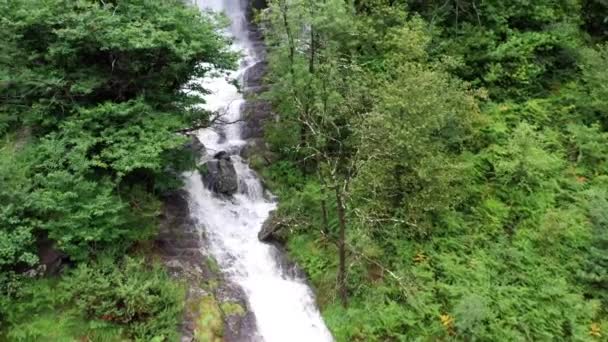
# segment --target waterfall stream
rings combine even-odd
[[[270,195],[265,192],[259,178],[239,155],[246,142],[241,136],[242,124],[239,120],[244,99],[231,79],[243,83],[243,76],[247,69],[255,65],[260,59],[249,36],[249,25],[246,17],[247,5],[244,0],[196,0],[196,4],[203,10],[211,10],[224,13],[232,21],[226,33],[232,36],[234,49],[241,53],[240,68],[228,76],[214,77],[197,80],[211,93],[205,96],[205,109],[222,113],[224,121],[237,123],[220,125],[197,132],[199,140],[204,144],[206,151],[203,161],[222,151],[226,152],[235,168],[238,179],[238,191],[232,196],[218,195],[204,185],[199,172],[194,172],[186,175],[186,189],[190,198],[190,204],[193,217],[204,231],[209,241],[209,248],[225,276],[243,289],[250,309],[256,317],[257,331],[249,334],[251,341],[284,342],[320,342],[333,340],[318,311],[312,291],[303,279],[281,266],[281,252],[274,246],[260,242],[257,234],[266,218],[276,205]]]

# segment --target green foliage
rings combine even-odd
[[[599,125],[595,124],[591,126],[577,125],[569,125],[567,129],[572,147],[572,156],[576,161],[581,173],[585,173],[588,176],[593,176],[598,173],[605,174],[608,172],[608,166],[607,162],[608,150],[606,150],[608,141],[608,133],[602,131]]]
[[[545,93],[558,82],[569,77],[576,68],[576,49],[581,43],[581,36],[577,27],[581,22],[581,2],[576,0],[560,1],[526,1],[522,0],[460,1],[420,1],[412,0],[407,2],[413,11],[421,14],[442,31],[442,35],[438,39],[441,52],[461,57],[465,63],[458,71],[460,76],[489,88],[492,95],[502,98],[515,96],[523,97]]]
[[[113,258],[103,258],[94,263],[80,265],[59,280],[24,280],[19,290],[14,294],[15,299],[2,311],[6,321],[10,324],[5,336],[11,340],[20,341],[40,340],[45,341],[71,341],[77,339],[88,339],[98,341],[113,341],[127,339],[147,341],[156,340],[177,340],[177,326],[181,321],[184,293],[183,288],[173,280],[156,264],[149,266],[143,259],[127,257],[117,263]]]
[[[608,73],[607,69],[608,63],[608,46],[606,44],[595,49],[585,49],[582,62],[583,78],[589,90],[586,106],[590,107],[602,122],[604,127],[608,126],[608,119],[606,115],[608,111]]]
[[[235,57],[226,51],[226,39],[216,33],[217,20],[177,1],[140,1],[101,2],[80,0],[76,1],[20,1],[0,4],[1,15],[0,22],[2,50],[0,68],[2,83],[0,87],[0,135],[13,131],[30,133],[18,150],[7,145],[0,153],[3,162],[0,171],[3,184],[8,184],[1,196],[3,212],[0,221],[1,256],[0,267],[7,268],[35,262],[33,247],[35,236],[46,234],[74,260],[82,260],[107,248],[121,253],[135,241],[148,238],[154,229],[159,203],[155,196],[160,191],[167,191],[180,186],[179,172],[194,165],[184,151],[185,138],[175,133],[195,118],[189,109],[196,97],[186,95],[186,86],[191,77],[202,77],[213,67],[222,69],[231,65]],[[199,113],[195,119],[200,122],[203,118]]]
[[[278,214],[287,226],[283,228],[290,253],[303,268],[318,291],[318,299],[328,326],[338,341],[408,341],[413,340],[504,341],[535,340],[578,341],[602,340],[606,333],[606,182],[607,110],[605,47],[588,45],[580,24],[599,40],[601,16],[582,9],[601,7],[598,2],[560,1],[406,1],[411,13],[405,12],[403,2],[357,1],[352,4],[324,2],[335,11],[323,11],[317,3],[275,1],[264,17],[268,32],[270,71],[268,97],[281,117],[266,127],[268,141],[280,159],[263,172],[281,199]],[[346,232],[348,307],[342,307],[336,280],[339,269],[338,213],[332,191],[341,189],[346,205]]]
[[[182,309],[181,305],[184,295],[183,290],[162,271],[159,264],[147,271],[144,260],[127,258],[117,267],[113,259],[103,259],[92,267],[84,265],[77,268],[71,276],[62,283],[64,290],[69,293],[69,300],[73,302],[76,308],[82,312],[90,319],[99,319],[119,324],[126,325],[126,334],[137,339],[150,340],[160,337],[170,340],[176,339],[177,332],[176,328],[180,322]]]
[[[40,5],[35,1],[5,2],[2,6],[3,20],[1,20],[6,57],[15,63],[3,64],[4,72],[10,77],[2,91],[7,100],[3,107],[8,108],[8,113],[16,113],[21,121],[49,127],[55,126],[63,118],[72,114],[73,105],[88,105],[110,100],[121,102],[142,96],[159,106],[165,107],[175,102],[181,87],[193,76],[202,76],[209,70],[199,66],[200,61],[227,67],[231,61],[224,49],[226,41],[214,32],[215,24],[208,16],[203,17],[193,8],[189,8],[179,1],[155,1],[133,0],[110,3],[80,0],[76,1],[47,1]],[[15,106],[26,103],[27,107]]]
[[[608,21],[608,2],[605,0],[587,0],[582,2],[584,7],[583,12],[582,12],[585,24],[586,31],[594,38],[600,40],[606,40],[608,37],[608,30],[606,30],[606,24]]]
[[[29,201],[27,193],[31,186],[27,178],[24,162],[15,149],[14,143],[0,145],[0,184],[0,203],[3,203],[0,210],[0,270],[16,264],[34,265],[38,261],[33,249],[35,238],[33,233],[36,225],[36,219],[28,216],[27,205]]]
[[[593,225],[593,233],[589,251],[584,269],[580,271],[580,276],[589,286],[589,290],[593,296],[601,300],[604,312],[608,312],[608,219],[608,192],[605,187],[597,189],[593,188],[586,193],[589,215]]]
[[[1,331],[10,340],[87,340],[114,341],[127,338],[146,341],[175,340],[182,293],[156,266],[150,270],[139,261],[122,258],[136,242],[150,238],[156,229],[160,206],[159,194],[181,187],[181,172],[194,166],[194,157],[186,148],[186,138],[177,133],[186,127],[205,124],[209,114],[196,108],[205,90],[188,82],[194,77],[204,77],[212,69],[220,71],[233,65],[236,56],[228,50],[228,40],[217,31],[224,23],[217,17],[203,13],[179,0],[129,0],[113,1],[71,0],[45,1],[0,1],[0,161],[0,309]],[[55,281],[26,279],[20,274],[38,267],[38,241],[47,239],[79,267]],[[89,262],[105,254],[99,263]],[[59,315],[57,322],[52,321],[55,313]]]
[[[392,220],[402,220],[410,227],[411,235],[426,235],[430,228],[424,226],[433,220],[424,220],[451,206],[457,198],[455,189],[467,174],[467,165],[458,155],[474,121],[477,110],[473,97],[448,75],[440,70],[426,69],[417,65],[405,65],[394,70],[394,80],[378,86],[378,106],[361,120],[357,132],[360,158],[357,176],[353,179],[353,197],[364,199],[358,206],[368,228],[381,227]]]

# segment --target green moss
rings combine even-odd
[[[217,262],[213,257],[209,256],[207,256],[207,260],[206,261],[210,271],[214,273],[215,274],[219,274],[221,271],[219,266]]]
[[[227,316],[241,316],[245,314],[245,310],[244,309],[239,303],[235,302],[225,302],[220,304],[220,306],[223,313]]]
[[[219,281],[215,279],[210,279],[208,280],[202,284],[201,288],[205,290],[212,291],[218,288],[219,284]]]
[[[253,155],[249,157],[249,164],[251,168],[259,172],[265,168],[267,164],[266,160],[260,155],[256,154],[253,154]]]
[[[196,341],[201,342],[218,342],[222,341],[223,329],[223,321],[221,311],[216,300],[213,296],[209,295],[202,298],[198,304],[198,317],[196,321],[195,336]]]

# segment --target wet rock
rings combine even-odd
[[[308,284],[307,277],[306,273],[298,266],[295,262],[288,258],[288,253],[285,251],[283,246],[277,242],[272,242],[273,248],[272,253],[277,266],[280,270],[283,277],[294,279],[299,279],[300,281]]]
[[[214,339],[230,342],[255,341],[256,331],[256,324],[255,317],[248,306],[245,293],[239,286],[225,277],[216,262],[208,253],[208,241],[190,214],[188,195],[185,191],[181,190],[164,195],[162,214],[160,218],[160,229],[155,241],[156,251],[171,275],[185,282],[187,286],[184,317],[181,327],[182,336],[181,341],[195,341],[204,340],[211,332]],[[213,327],[209,327],[207,320],[212,310],[214,322]],[[229,158],[228,154],[218,154],[218,159]]]
[[[255,317],[252,312],[248,308],[245,292],[238,286],[233,283],[224,282],[215,292],[216,298],[220,303],[220,307],[224,320],[224,339],[227,341],[256,341],[255,335],[256,333],[256,322]]]
[[[285,226],[283,221],[276,215],[276,211],[271,211],[268,217],[263,224],[260,231],[258,233],[258,240],[266,242],[272,242],[282,240],[277,234],[281,228]]]
[[[238,189],[238,179],[236,171],[228,153],[221,151],[214,156],[214,158],[206,162],[205,167],[201,172],[202,179],[205,185],[217,193],[228,195],[233,195]]]
[[[230,155],[225,151],[221,151],[217,153],[214,156],[215,159],[224,160],[230,160]]]
[[[183,272],[185,268],[184,264],[180,261],[176,259],[171,259],[173,260],[168,260],[165,264],[169,272],[173,274],[178,274]]]
[[[196,254],[188,252],[192,250],[199,250],[202,243],[202,237],[196,228],[196,224],[190,217],[188,201],[188,194],[184,191],[180,190],[165,195],[163,199],[163,208],[160,220],[159,232],[155,239],[154,244],[161,255],[167,259],[167,262],[172,261],[168,268],[175,268],[186,269],[188,263],[195,264],[201,263]],[[172,267],[179,263],[183,266],[177,267]]]
[[[255,52],[259,59],[265,61],[266,59],[266,48],[264,43],[263,31],[260,24],[259,26],[254,17],[256,12],[261,12],[267,9],[267,0],[253,0],[249,1],[246,15],[248,23],[248,35],[253,48]]]
[[[268,65],[266,61],[260,61],[248,68],[244,74],[243,79],[244,87],[244,91],[245,95],[259,94],[267,89],[264,84],[263,79],[266,73]]]
[[[277,158],[276,154],[269,150],[269,146],[265,143],[263,139],[250,139],[246,145],[241,149],[240,154],[242,158],[247,160],[248,163],[251,168],[257,171],[261,170],[266,167],[271,165]]]
[[[243,115],[246,120],[242,130],[242,139],[263,138],[264,136],[264,127],[266,123],[274,117],[271,104],[266,101],[254,99],[247,102],[243,105]]]
[[[68,256],[56,248],[55,243],[46,237],[42,237],[37,241],[39,264],[40,264],[36,271],[30,270],[30,274],[37,273],[38,276],[47,275],[54,275],[59,274],[68,260]]]
[[[206,150],[204,145],[200,140],[197,135],[193,134],[191,135],[190,136],[190,141],[185,145],[186,149],[190,150],[196,154],[194,155],[200,156],[204,155]]]
[[[249,2],[249,6],[251,10],[261,10],[267,8],[267,0],[252,0]]]

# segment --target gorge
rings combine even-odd
[[[239,69],[229,75],[195,80],[211,93],[205,96],[205,109],[222,116],[213,127],[199,131],[195,134],[206,150],[202,151],[201,163],[205,172],[214,174],[203,177],[197,170],[186,175],[186,184],[192,216],[198,228],[202,230],[208,242],[210,251],[227,279],[243,290],[247,305],[255,317],[256,331],[239,334],[243,340],[260,341],[332,341],[331,337],[316,307],[313,293],[302,277],[286,259],[282,251],[270,244],[263,243],[258,240],[258,232],[269,213],[275,206],[273,196],[264,189],[259,178],[239,155],[248,142],[242,137],[245,123],[241,121],[245,100],[233,81],[238,82],[246,93],[251,87],[252,80],[248,74],[259,63],[263,63],[263,53],[258,42],[253,41],[247,17],[248,2],[240,0],[213,0],[195,2],[201,9],[222,12],[231,20],[225,32],[233,38],[233,49],[241,55]]]

